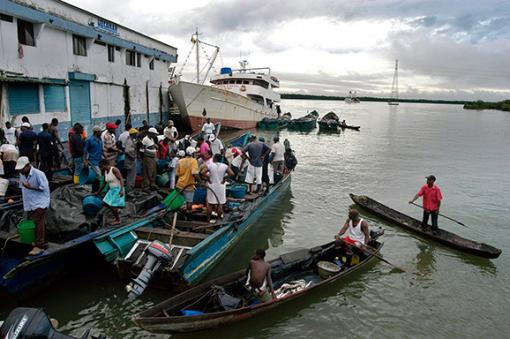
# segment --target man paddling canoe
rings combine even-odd
[[[364,220],[359,217],[359,212],[353,208],[349,210],[349,217],[346,221],[341,229],[338,234],[338,235],[334,237],[338,240],[343,240],[344,244],[353,245],[359,247],[368,243],[369,239],[368,223]],[[347,236],[342,236],[348,231],[349,231]]]
[[[438,216],[442,198],[442,194],[440,188],[435,184],[436,178],[434,175],[430,175],[426,177],[427,181],[420,189],[411,201],[409,201],[410,205],[420,197],[424,197],[422,198],[423,204],[423,214],[422,227],[425,231],[428,225],[429,216],[431,216],[432,226],[432,231],[437,234],[438,226]]]

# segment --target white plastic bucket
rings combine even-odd
[[[0,196],[5,196],[7,190],[9,185],[9,180],[1,178],[0,179]]]

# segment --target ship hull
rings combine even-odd
[[[194,131],[199,130],[206,118],[210,118],[213,123],[221,122],[222,128],[247,129],[255,128],[258,121],[266,117],[273,118],[278,117],[270,108],[251,100],[244,96],[224,89],[182,81],[170,86],[169,90],[184,119]],[[205,109],[206,115],[202,115]]]

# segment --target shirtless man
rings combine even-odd
[[[247,276],[248,276],[246,284],[248,288],[258,299],[265,303],[270,301],[276,299],[271,277],[271,265],[264,261],[265,255],[265,251],[261,249],[257,249],[249,264],[249,268],[247,272]]]

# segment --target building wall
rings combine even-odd
[[[2,99],[0,105],[0,123],[10,119],[15,125],[19,125],[22,116],[26,115],[35,127],[56,117],[61,121],[63,126],[71,125],[73,118],[71,110],[68,81],[71,81],[71,74],[85,74],[90,82],[90,124],[86,127],[90,130],[95,123],[99,124],[119,118],[124,122],[124,82],[129,86],[129,100],[132,119],[135,126],[149,116],[152,123],[159,122],[160,101],[159,96],[159,87],[163,89],[163,111],[167,117],[168,105],[168,68],[171,61],[169,55],[176,57],[176,49],[144,35],[118,25],[115,34],[94,31],[88,24],[98,20],[97,16],[60,1],[52,0],[20,1],[13,4],[25,3],[31,6],[25,14],[25,8],[16,7],[15,11],[19,17],[29,16],[33,20],[36,39],[36,47],[18,44],[17,16],[10,22],[0,20],[0,73],[15,75],[23,82],[25,77],[34,82],[55,79],[65,86],[65,108],[61,111],[46,111],[44,103],[43,83],[39,84],[40,103],[39,112],[26,112],[22,114],[10,114],[8,94],[10,82],[2,82]],[[77,31],[76,24],[83,26],[84,33],[94,37],[86,37],[87,57],[73,54],[73,34]],[[126,48],[132,41],[135,52],[144,50],[147,54],[141,53],[141,67],[126,65]],[[114,62],[108,62],[108,48],[104,41],[119,42],[114,51]],[[12,15],[10,11],[12,0],[0,0],[0,13]],[[154,59],[154,70],[149,70],[149,64]],[[49,12],[52,16],[48,22],[39,22],[46,19]],[[59,23],[58,27],[51,24],[52,18]],[[61,29],[69,24],[69,31]],[[34,8],[38,9],[37,13],[32,12]],[[149,96],[147,105],[147,86]]]

